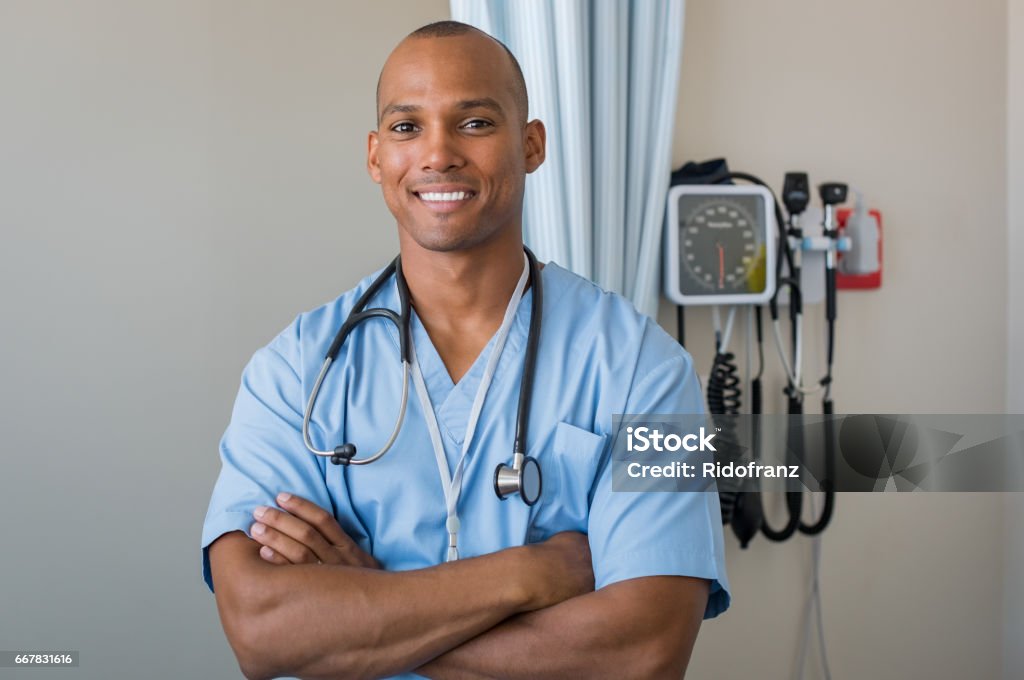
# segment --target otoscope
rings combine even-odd
[[[824,389],[822,411],[825,417],[824,425],[825,447],[825,473],[820,485],[825,494],[825,504],[820,518],[813,525],[800,524],[799,529],[803,534],[814,535],[821,533],[827,526],[833,513],[835,500],[834,480],[835,462],[835,438],[833,417],[834,411],[834,404],[831,398],[832,369],[834,356],[835,324],[837,316],[836,285],[836,262],[839,234],[834,207],[846,201],[848,189],[847,185],[842,183],[825,183],[819,186],[819,192],[824,208],[823,233],[831,242],[826,254],[825,280],[827,335],[827,365],[826,376],[819,382]]]

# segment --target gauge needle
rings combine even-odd
[[[719,270],[719,287],[720,289],[724,288],[724,246],[720,243],[715,243],[718,250]]]

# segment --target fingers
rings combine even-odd
[[[331,551],[324,539],[311,528],[295,518],[277,510],[266,508],[257,508],[254,514],[258,520],[251,528],[252,538],[264,546],[260,552],[262,559],[278,564],[288,563],[293,564],[316,564],[323,561],[323,556]]]
[[[274,564],[334,564],[370,568],[379,568],[379,563],[371,556],[362,550],[343,530],[332,515],[312,502],[283,492],[276,498],[281,509],[258,507],[253,513],[257,521],[251,528],[252,537],[263,546],[260,553],[263,559]]]
[[[259,555],[266,561],[276,565],[286,565],[292,563],[268,546],[265,545],[260,548]]]
[[[378,568],[379,564],[375,559],[364,551],[345,532],[332,514],[309,500],[287,493],[282,493],[277,496],[278,505],[293,516],[305,522],[319,533],[333,549],[327,556],[320,554],[320,559],[326,563],[335,563],[372,568]]]
[[[322,537],[329,543],[338,546],[348,543],[354,543],[337,522],[333,515],[324,509],[312,502],[297,496],[287,493],[280,493],[276,499],[279,506],[293,516],[302,520],[317,530]]]

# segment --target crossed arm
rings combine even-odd
[[[247,678],[268,678],[289,673],[303,678],[380,677],[413,670],[436,680],[493,677],[680,677],[685,670],[708,596],[708,581],[676,576],[647,577],[625,581],[594,591],[586,536],[564,532],[543,543],[409,572],[385,572],[343,532],[330,514],[301,498],[279,498],[280,509],[265,508],[252,530],[256,542],[239,532],[224,535],[210,546],[210,558],[219,611],[230,643]]]

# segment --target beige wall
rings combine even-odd
[[[878,291],[840,294],[834,397],[838,412],[1003,412],[1006,392],[1006,5],[1006,1],[864,0],[860,2],[688,0],[674,163],[725,155],[733,168],[761,176],[779,189],[786,170],[808,170],[813,183],[837,178],[863,188],[870,204],[882,209],[886,226],[884,287]],[[997,677],[1001,663],[1004,505],[999,495],[840,496],[833,525],[823,537],[822,589],[828,650],[834,677],[916,678]],[[706,624],[695,653],[692,677],[792,677],[810,561],[809,539],[799,538],[778,546],[759,538],[745,553],[730,534],[726,549],[737,602],[726,617]],[[704,373],[712,361],[708,314],[689,312],[687,336]],[[815,376],[822,357],[821,307],[809,309],[807,370]],[[780,370],[775,372],[774,409],[783,410]],[[662,323],[674,327],[671,311],[663,307]]]

